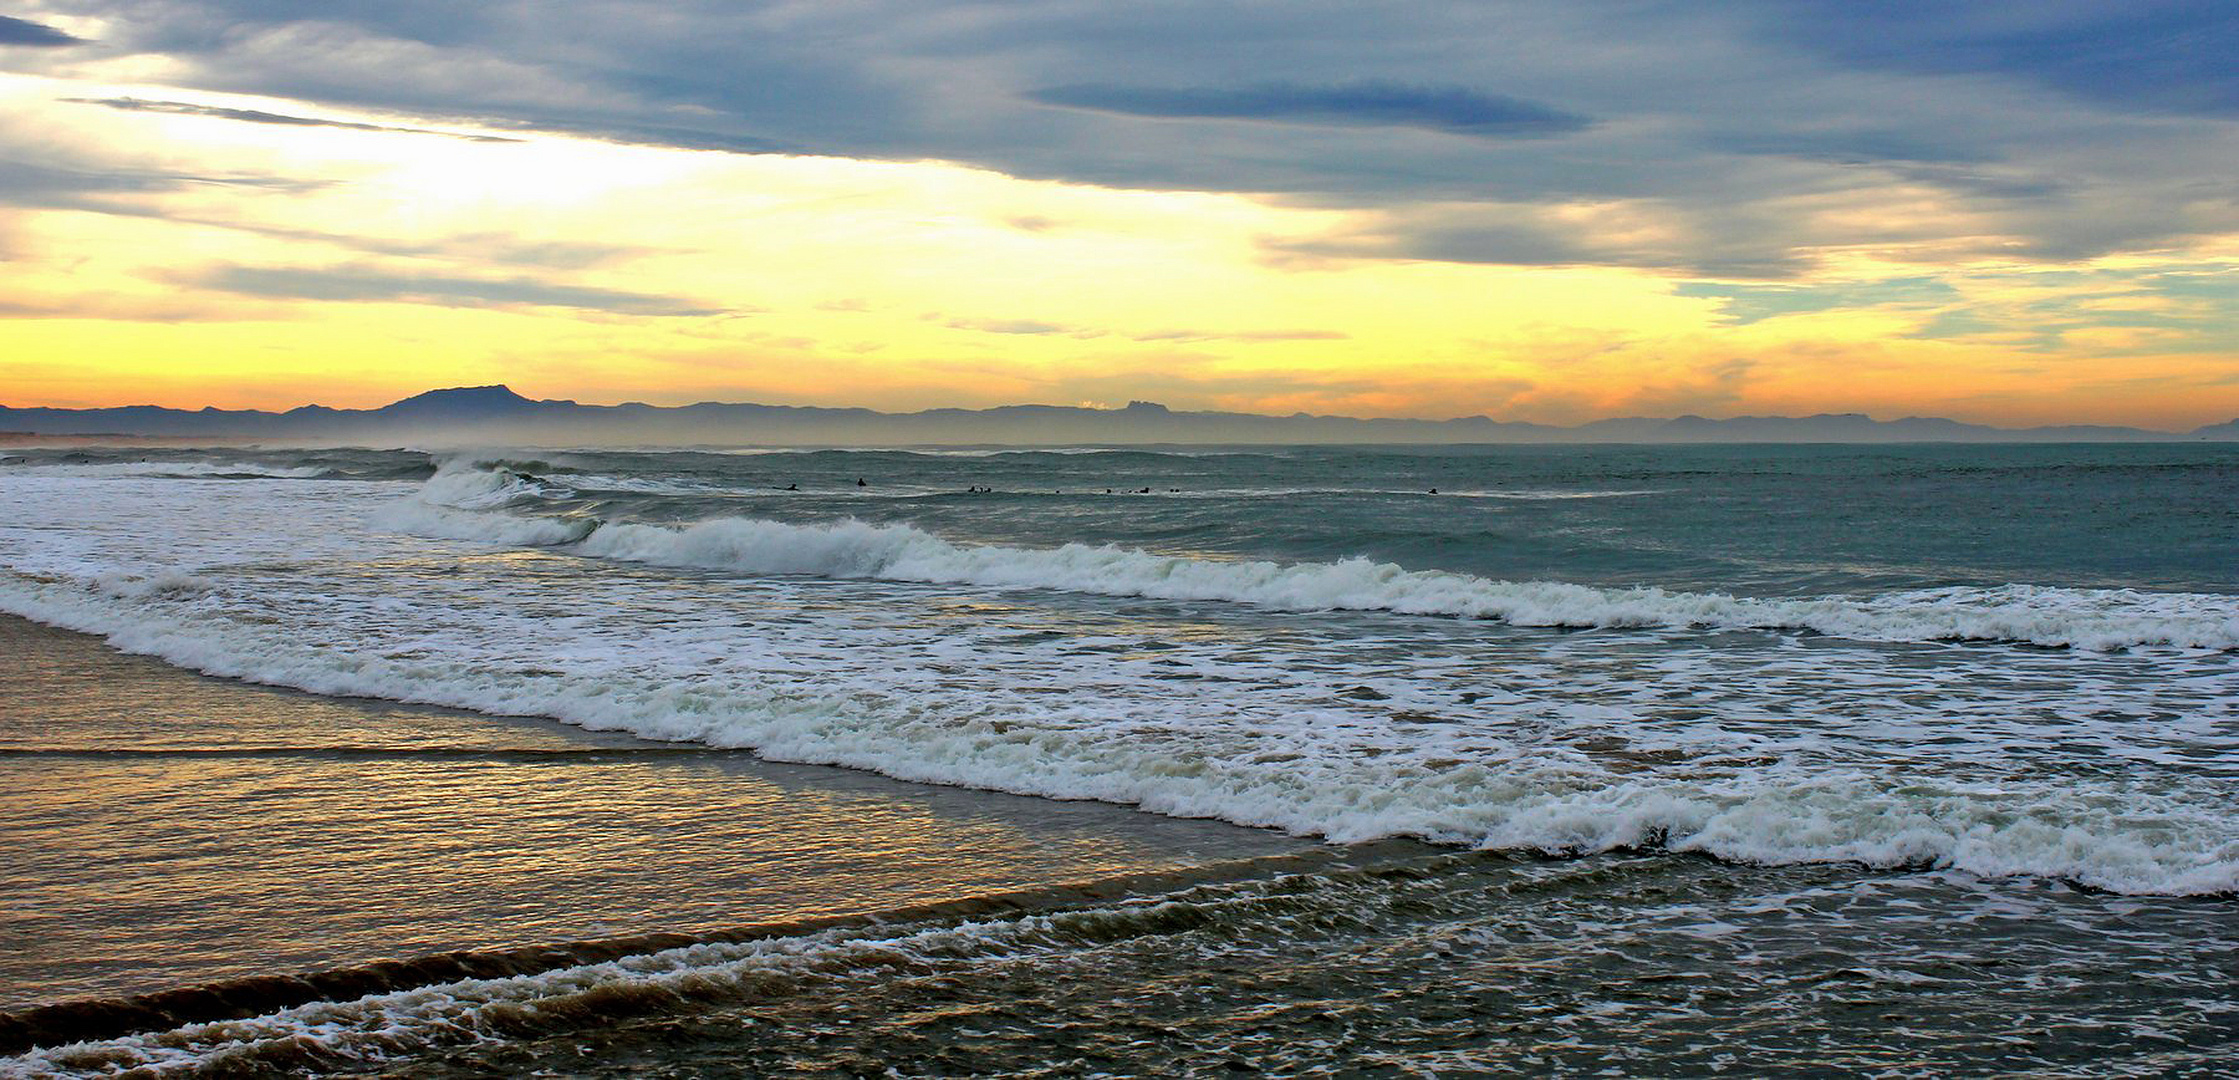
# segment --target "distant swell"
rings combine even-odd
[[[1553,581],[1501,581],[1452,572],[1418,571],[1361,558],[1290,564],[1165,556],[1108,545],[1069,544],[1049,549],[952,543],[913,527],[856,523],[798,525],[751,518],[721,518],[675,527],[505,513],[504,508],[533,504],[555,491],[543,481],[501,470],[441,472],[415,497],[392,506],[375,523],[398,531],[510,545],[562,546],[586,555],[666,566],[1008,588],[1034,588],[1113,596],[1244,603],[1285,611],[1353,610],[1497,620],[1522,627],[1800,630],[1858,640],[1897,642],[1976,641],[2101,650],[2154,646],[2221,651],[2239,649],[2239,598],[2221,595],[2013,585],[1912,590],[1865,597],[1757,598],[1650,588],[1603,588]]]

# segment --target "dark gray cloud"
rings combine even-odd
[[[1794,238],[1806,235],[1798,225],[1743,207],[1699,207],[1655,202],[1635,212],[1647,221],[1598,224],[1550,217],[1523,206],[1442,206],[1420,211],[1395,211],[1380,215],[1363,228],[1303,241],[1285,241],[1272,246],[1280,256],[1314,259],[1396,259],[1493,265],[1562,267],[1613,266],[1653,269],[1685,268],[1699,275],[1745,279],[1784,279],[1807,271],[1811,263],[1794,249]]]
[[[64,72],[70,64],[145,53],[166,57],[184,85],[487,126],[698,149],[964,162],[1024,177],[1128,187],[1243,192],[1300,205],[1371,211],[1376,223],[1275,255],[1635,266],[1686,273],[1773,277],[1809,268],[1826,250],[1977,251],[2058,260],[2151,248],[2239,229],[2238,171],[2239,9],[2218,0],[1987,0],[1971,3],[1740,0],[1727,6],[1664,0],[1518,0],[1506,4],[1272,5],[1231,0],[1044,0],[1033,4],[884,0],[791,2],[576,0],[562,20],[530,0],[343,0],[310,8],[268,0],[50,0],[49,9],[104,19],[104,40],[69,49],[17,50],[0,63]],[[1635,206],[1644,227],[1614,231],[1593,207]]]
[[[156,197],[200,186],[221,186],[259,189],[283,194],[307,192],[330,186],[330,181],[255,174],[225,175],[192,174],[123,166],[95,167],[89,164],[42,162],[0,153],[0,206],[33,209],[75,209],[136,216],[157,216]],[[0,152],[11,149],[0,143]]]
[[[1844,164],[1967,163],[1986,161],[1986,148],[1977,142],[1943,133],[1867,128],[1838,130],[1738,130],[1718,133],[1705,140],[1706,148],[1740,154],[1779,155]]]
[[[1230,87],[1168,88],[1084,84],[1037,89],[1024,96],[1041,104],[1146,117],[1270,121],[1287,123],[1411,127],[1477,137],[1532,138],[1574,133],[1589,125],[1586,118],[1534,102],[1452,86],[1416,86],[1377,80],[1316,86],[1274,82]]]
[[[1846,0],[1779,0],[1760,4],[1763,32],[1777,40],[1800,45],[1849,65],[1921,74],[1977,74],[2030,79],[2086,100],[2149,109],[2239,117],[2239,9],[2226,0],[2124,0],[2115,3],[2078,0],[1992,0],[1956,5],[1940,0],[1880,0],[1866,5]]]
[[[82,44],[84,40],[47,25],[15,17],[0,16],[0,46],[58,47]]]
[[[65,102],[96,105],[119,110],[201,116],[245,122],[276,125],[321,127],[360,131],[433,135],[479,142],[517,142],[521,140],[489,135],[440,131],[425,128],[390,126],[274,113],[258,110],[220,107],[183,102],[130,98],[103,99],[65,98]]]
[[[180,190],[190,181],[177,174],[125,169],[93,169],[30,161],[10,155],[0,158],[0,200],[9,205],[40,207],[84,206],[110,198]]]
[[[369,267],[308,268],[228,266],[192,276],[187,282],[204,288],[264,298],[356,302],[405,302],[451,307],[491,307],[540,306],[563,307],[625,315],[694,317],[724,314],[725,310],[683,299],[541,281],[527,278],[494,279],[413,273]]]

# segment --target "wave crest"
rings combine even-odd
[[[1555,581],[1506,581],[1356,558],[1324,562],[1222,561],[1075,542],[1054,548],[959,544],[907,525],[880,525],[854,521],[808,525],[753,518],[718,518],[678,527],[483,512],[550,499],[556,488],[533,477],[499,470],[439,473],[418,496],[386,514],[379,523],[401,531],[505,544],[572,545],[583,555],[673,567],[1051,590],[1124,597],[1242,603],[1284,611],[1348,610],[1495,620],[1527,627],[1806,631],[1858,640],[1897,642],[1980,641],[2107,651],[2134,647],[2239,650],[2239,599],[2222,595],[2010,585],[1910,590],[1863,597],[1760,598],[1654,587],[1607,588]]]

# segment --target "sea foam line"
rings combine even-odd
[[[861,695],[802,694],[785,679],[683,680],[634,656],[568,670],[530,671],[503,657],[399,656],[303,641],[286,626],[227,617],[225,586],[218,582],[82,580],[0,575],[0,607],[50,624],[107,635],[111,644],[198,671],[324,693],[436,704],[500,715],[534,715],[656,739],[752,750],[765,759],[858,768],[904,780],[1127,805],[1168,816],[1212,818],[1345,842],[1403,836],[1474,847],[1577,854],[1640,847],[1707,854],[1741,863],[1852,862],[1875,866],[1943,866],[1985,876],[2042,875],[2135,894],[2218,894],[2239,891],[2239,835],[2229,809],[2195,791],[2126,785],[2075,790],[2037,782],[1908,780],[1856,765],[1799,773],[1777,768],[1725,777],[1586,769],[1560,756],[1448,761],[1436,742],[1365,757],[1341,729],[1311,723],[1265,737],[1222,728],[1133,731],[1094,720],[1038,723],[1025,713],[986,716]]]
[[[1072,543],[1055,548],[957,544],[908,525],[877,525],[854,521],[809,526],[737,516],[678,527],[503,513],[554,493],[544,481],[499,471],[440,472],[416,495],[381,512],[375,524],[408,533],[510,545],[567,546],[581,554],[661,566],[1058,591],[1167,600],[1232,602],[1294,612],[1343,610],[1486,619],[1527,627],[1711,629],[1805,631],[1858,640],[1897,642],[1980,641],[2106,651],[2151,646],[2223,651],[2239,649],[2239,596],[2013,585],[1910,590],[1866,597],[1756,598],[1654,587],[1602,588],[1556,581],[1504,581],[1445,571],[1421,571],[1359,557],[1327,562],[1226,561],[1163,555],[1115,546]]]

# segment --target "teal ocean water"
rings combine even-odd
[[[2232,1052],[2239,858],[2239,446],[2166,445],[716,450],[694,451],[22,450],[0,462],[0,608],[199,671],[320,692],[425,703],[937,783],[1220,820],[1336,842],[1427,841],[1413,854],[1238,877],[1148,897],[736,942],[347,1002],[19,1059],[24,1070],[126,1063],[450,1070],[698,1071],[749,1058],[775,1071],[1066,1072],[1257,1066],[1428,1073],[1547,1068],[2162,1072],[2208,1069]]]

